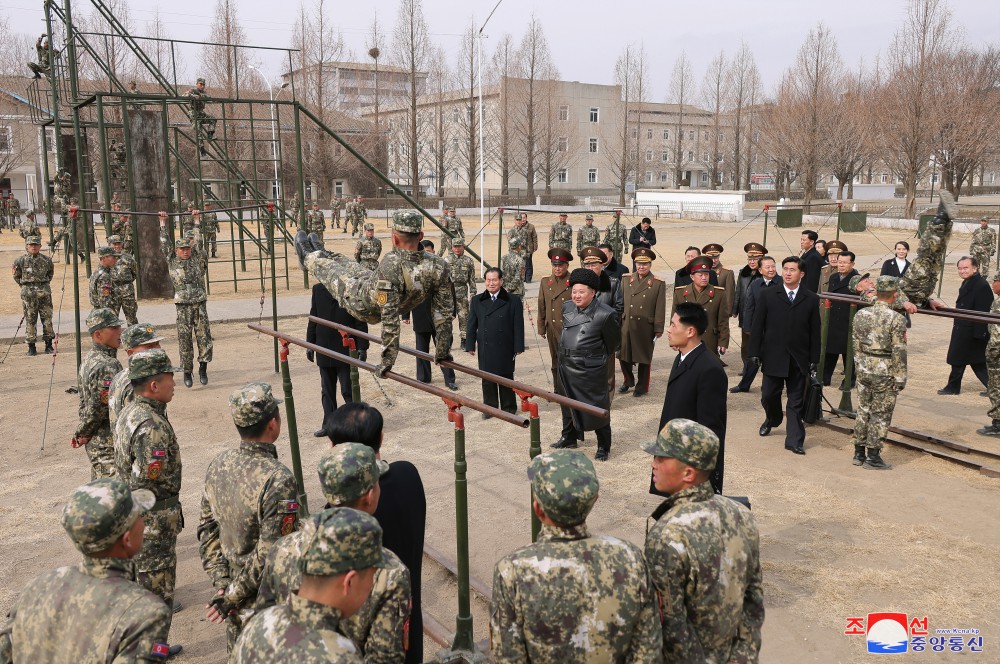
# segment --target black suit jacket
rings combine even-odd
[[[466,351],[475,351],[478,343],[478,363],[481,370],[502,375],[512,375],[515,368],[515,355],[524,351],[523,303],[519,297],[500,288],[496,301],[492,301],[490,293],[486,291],[471,298],[469,315],[466,334]]]
[[[801,373],[807,373],[809,364],[818,363],[820,352],[820,330],[819,297],[800,284],[794,302],[789,302],[783,285],[779,280],[776,285],[759,291],[760,296],[754,315],[749,348],[749,356],[761,358],[763,374],[778,377],[788,377],[790,367],[793,361]]]
[[[368,332],[367,322],[359,321],[344,309],[340,307],[338,302],[322,284],[313,285],[310,315],[348,326],[361,331]],[[341,335],[339,331],[310,321],[307,327],[307,341],[339,353],[348,354],[343,344]],[[318,367],[342,367],[348,365],[318,353],[315,360]],[[355,338],[356,347],[360,350],[369,348],[369,341],[361,338]]]
[[[955,319],[953,323],[953,327],[947,357],[947,364],[957,366],[985,363],[985,353],[989,332],[987,324]],[[961,284],[956,302],[956,308],[974,311],[988,312],[995,298],[989,283],[978,271]]]
[[[808,290],[814,293],[818,292],[821,273],[824,263],[824,259],[814,247],[803,254],[801,258],[805,265],[805,274],[802,280]]]
[[[826,354],[845,354],[850,340],[849,320],[850,314],[850,303],[833,301],[830,310]],[[850,279],[858,274],[857,270],[853,270],[844,277],[839,272],[835,272],[830,278],[828,288],[829,292],[842,295],[850,295],[849,285]]]
[[[901,277],[907,272],[911,264],[909,260],[904,260],[904,267],[902,272],[899,271],[895,258],[891,258],[883,263],[880,274],[880,276],[889,275],[887,276]]]

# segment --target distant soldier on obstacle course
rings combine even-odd
[[[205,86],[206,82],[204,78],[198,78],[195,87],[191,88],[188,93],[190,100],[191,116],[195,126],[199,149],[202,156],[207,156],[202,136],[210,140],[214,139],[214,134],[217,120],[206,112],[206,101],[208,97]]]
[[[958,208],[952,195],[945,190],[939,193],[939,203],[935,216],[927,225],[921,237],[917,257],[900,280],[899,288],[916,307],[929,307],[929,299],[935,288],[938,277],[942,271],[954,220],[958,214]]]
[[[204,242],[204,248],[206,252],[210,249],[212,258],[217,258],[217,236],[219,227],[217,213],[212,210],[212,203],[207,201],[204,204],[204,211],[202,215],[201,229]]]
[[[980,221],[980,227],[973,232],[969,253],[978,260],[980,268],[979,270],[984,279],[988,279],[990,268],[990,258],[996,254],[997,246],[997,235],[995,230],[989,228],[989,217],[982,217]]]
[[[33,73],[35,79],[41,79],[43,74],[47,74],[51,71],[52,50],[46,33],[42,33],[40,37],[36,40],[36,50],[37,62],[28,63],[28,67]]]
[[[382,252],[382,244],[380,240],[374,236],[374,224],[370,223],[364,223],[364,237],[357,242],[354,255],[356,260],[361,264],[374,271],[378,266],[378,262]]]

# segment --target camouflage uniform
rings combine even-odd
[[[995,255],[997,247],[997,235],[995,230],[988,227],[984,229],[980,227],[973,232],[970,248],[970,253],[972,257],[976,258],[979,265],[979,272],[985,278],[989,279],[990,263],[990,258]]]
[[[939,276],[942,272],[953,225],[952,221],[957,215],[957,208],[951,195],[945,190],[940,193],[941,200],[936,217],[926,227],[921,237],[917,255],[910,267],[900,279],[899,287],[917,307],[925,307],[933,292]]]
[[[53,180],[53,207],[63,215],[66,215],[68,210],[68,204],[71,194],[71,177],[68,171],[62,169]]]
[[[627,231],[621,223],[619,218],[608,226],[603,239],[603,243],[608,244],[612,247],[613,255],[618,262],[621,262],[623,254],[624,248],[627,244]]]
[[[27,252],[15,260],[12,266],[13,278],[16,284],[20,286],[20,293],[25,322],[26,343],[32,344],[36,342],[36,326],[40,315],[42,321],[43,339],[47,344],[55,337],[52,322],[53,308],[50,283],[54,274],[54,266],[51,258],[40,253],[33,255]],[[40,239],[35,236],[35,240],[40,244]]]
[[[125,406],[131,402],[134,396],[134,390],[130,382],[128,362],[114,377],[110,389],[108,406],[111,431],[115,434],[118,418]],[[154,328],[147,323],[131,325],[122,331],[120,348],[127,351],[142,345],[152,344],[162,341],[163,337],[158,336]]]
[[[421,249],[411,251],[394,248],[383,256],[377,270],[373,272],[342,254],[317,251],[309,253],[304,259],[304,264],[311,274],[328,289],[342,307],[356,318],[372,324],[382,323],[382,351],[378,375],[384,375],[394,364],[398,354],[401,314],[408,312],[428,298],[432,299],[432,318],[435,329],[436,361],[450,360],[453,335],[452,322],[454,295],[447,264],[443,259]],[[403,232],[420,233],[423,216],[412,211],[394,213],[394,228]],[[301,232],[295,243],[301,247],[303,237]]]
[[[196,124],[200,124],[208,140],[213,138],[217,120],[206,112],[206,100],[208,96],[206,91],[198,88],[197,85],[189,90],[188,95],[190,101],[191,115],[192,119]],[[204,83],[204,79],[198,79],[198,83]]]
[[[41,234],[33,213],[30,210],[26,218],[20,225],[18,231],[22,238],[26,239],[31,236],[40,236]]]
[[[117,315],[121,307],[120,293],[115,281],[115,267],[108,268],[99,263],[91,276],[89,286],[89,298],[92,309],[103,308],[109,309]],[[110,247],[100,247],[98,257],[111,256],[117,256]]]
[[[113,179],[124,180],[126,175],[127,161],[127,153],[125,143],[119,143],[116,139],[112,139],[108,152],[110,160],[111,174]]]
[[[360,235],[360,228],[367,218],[367,210],[363,201],[360,200],[355,203],[354,213],[351,218],[352,227],[351,232],[352,236],[356,234]],[[346,231],[346,223],[345,225],[345,233]]]
[[[515,294],[523,298],[525,294],[524,279],[525,264],[521,252],[523,249],[522,245],[516,244],[519,240],[513,240],[512,245],[508,253],[502,258],[500,268],[503,274],[504,286],[509,293]]]
[[[552,225],[549,234],[549,248],[558,247],[572,252],[572,236],[573,232],[572,227],[569,223],[560,220]]]
[[[306,226],[306,231],[311,234],[314,234],[319,243],[320,247],[325,247],[324,238],[324,233],[326,229],[325,219],[321,210],[317,209],[308,212],[306,217],[307,221]]]
[[[758,661],[764,613],[762,578],[759,556],[759,537],[755,521],[749,510],[729,498],[715,494],[710,483],[706,481],[673,493],[653,512],[645,543],[645,557],[659,596],[663,638],[663,661],[695,664],[734,662],[754,663]],[[655,441],[644,446],[646,452],[659,457],[669,457],[700,470],[713,470],[718,452],[718,438],[709,429],[690,420],[678,418],[667,423]]]
[[[108,410],[109,394],[113,378],[123,368],[117,358],[117,349],[95,342],[92,349],[84,358],[78,372],[79,404],[79,422],[74,434],[74,438],[89,437],[86,447],[91,466],[91,479],[115,476],[114,459],[114,448]],[[122,324],[116,314],[106,309],[97,309],[89,315],[86,322],[89,332]]]
[[[590,536],[585,520],[597,497],[598,479],[591,463],[582,453],[570,449],[538,455],[529,468],[535,499],[547,516],[558,523],[575,521],[575,525],[543,525],[537,541],[502,558],[494,568],[490,623],[490,639],[493,659],[497,662],[660,662],[660,633],[652,583],[640,550],[631,543],[609,536]]]
[[[340,228],[341,214],[341,209],[343,206],[343,201],[335,195],[331,199],[330,203],[331,213],[331,223],[334,228]]]
[[[348,230],[348,226],[351,222],[356,213],[357,202],[350,200],[346,202],[345,209],[345,216],[344,220],[343,233],[346,234]]]
[[[132,233],[132,226],[130,216],[126,214],[120,214],[113,217],[112,226],[112,234],[120,237],[122,242],[124,251],[134,255],[133,251],[134,247]]]
[[[198,531],[202,564],[216,589],[224,591],[222,598],[228,608],[236,609],[226,617],[228,645],[230,651],[242,627],[252,614],[266,556],[271,547],[281,536],[290,534],[298,528],[297,490],[293,474],[278,460],[275,444],[242,440],[238,449],[224,451],[210,463],[207,470]],[[248,385],[234,392],[229,400],[236,426],[252,426],[278,408],[268,385],[257,383]]]
[[[174,290],[174,301],[177,312],[177,329],[181,365],[185,372],[191,372],[193,368],[195,339],[199,349],[198,362],[211,362],[213,354],[213,341],[207,312],[205,282],[208,268],[206,254],[200,246],[197,228],[193,240],[178,240],[175,244],[182,247],[186,242],[191,248],[191,257],[185,261],[179,258],[172,247],[165,228],[161,228],[161,248],[166,259]]]
[[[42,78],[42,74],[49,74],[51,63],[51,51],[46,34],[42,34],[36,41],[36,56],[37,62],[29,62],[27,65],[34,75],[35,79]]]
[[[285,209],[287,211],[291,211],[291,224],[296,227],[303,226],[300,222],[300,207],[298,193],[294,193],[293,198],[289,200]]]
[[[578,256],[585,247],[596,247],[600,242],[600,233],[599,229],[591,224],[589,224],[582,227],[578,232],[576,246]]]
[[[858,403],[854,434],[854,445],[881,451],[884,438],[888,431],[898,392],[905,387],[907,376],[907,355],[904,317],[882,302],[876,301],[872,306],[859,310],[854,318],[853,331],[854,356],[857,370]],[[879,282],[885,285],[891,280],[893,288],[897,279],[890,277],[880,277]]]
[[[380,239],[373,237],[362,237],[358,242],[355,249],[355,259],[361,264],[373,271],[378,268],[378,260],[381,255],[382,249],[382,244]],[[366,224],[366,232],[368,229],[369,224]],[[375,230],[372,226],[371,230]]]
[[[133,325],[138,324],[137,313],[138,307],[134,283],[137,277],[138,271],[137,263],[131,253],[122,250],[119,255],[116,265],[112,273],[113,278],[124,315],[128,324]]]
[[[204,245],[204,249],[211,252],[211,257],[217,257],[217,237],[219,226],[217,213],[213,211],[204,211],[201,215],[201,228]]]
[[[456,236],[464,242],[465,235],[461,219],[454,215],[448,215],[442,221],[442,225],[449,230],[453,234],[442,233],[441,245],[438,251],[438,256],[444,256],[446,252],[450,253]]]
[[[990,435],[1000,435],[1000,324],[989,324],[989,338],[986,350],[986,356],[988,376],[987,392],[991,407],[988,413],[992,420],[992,424],[985,428],[989,431],[978,430],[979,433],[986,433]],[[1000,313],[1000,298],[995,298],[990,310],[991,313]]]
[[[258,662],[286,662],[298,664],[316,664],[323,662],[359,663],[363,661],[346,633],[343,614],[339,609],[292,594],[287,603],[264,610],[248,624],[232,653],[231,664]],[[363,571],[373,567],[377,569],[386,566],[382,545],[382,530],[373,516],[348,508],[334,508],[316,516],[316,533],[310,540],[299,562],[303,576],[335,576],[352,570]]]
[[[77,548],[84,553],[84,560],[76,566],[59,568],[41,575],[27,585],[11,608],[6,622],[0,629],[0,663],[35,662],[50,664],[74,664],[78,662],[163,662],[167,658],[170,611],[158,598],[135,584],[133,562],[124,558],[95,558],[90,555],[111,547],[134,522],[137,515],[150,507],[155,499],[147,492],[130,493],[126,485],[118,480],[102,479],[79,488],[72,494],[63,511],[62,522]]]
[[[118,478],[128,483],[132,490],[147,489],[155,495],[157,501],[146,516],[146,530],[142,548],[134,558],[138,583],[161,598],[167,606],[172,607],[176,577],[176,541],[184,522],[179,496],[182,467],[178,441],[166,414],[167,404],[141,396],[135,396],[117,418],[115,434],[115,465]],[[128,369],[130,380],[175,371],[164,350],[151,349],[132,355]]]
[[[509,229],[507,238],[508,242],[508,246],[510,246],[516,241],[520,242],[520,246],[527,247],[529,246],[529,234],[527,225],[519,226],[515,224],[514,226]]]
[[[465,347],[465,337],[469,313],[470,298],[477,293],[475,266],[471,258],[464,254],[460,257],[452,252],[445,259],[448,264],[450,276],[455,292],[455,303],[460,335],[461,347]]]

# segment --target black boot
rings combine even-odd
[[[892,466],[883,460],[880,456],[880,450],[872,448],[868,450],[868,455],[863,465],[864,468],[868,469],[883,470],[887,470],[892,468]]]
[[[55,353],[52,340],[45,340],[45,345],[44,352],[47,354],[51,354]]]
[[[854,456],[852,462],[853,465],[858,466],[862,466],[866,459],[866,449],[864,445],[854,445]]]
[[[595,456],[595,460],[600,461],[604,461],[608,460],[612,441],[610,427],[605,427],[600,429],[596,430],[597,440],[597,450]]]
[[[990,436],[1000,436],[1000,420],[993,419],[991,425],[978,429],[977,428],[977,433],[981,435]]]
[[[203,385],[208,385],[207,366],[207,362],[199,362],[199,382]]]
[[[183,379],[184,385],[189,388],[192,387],[193,383],[192,372],[185,370]]]
[[[937,225],[941,225],[946,224],[958,217],[958,207],[951,193],[946,190],[942,190],[939,194],[939,204],[934,218],[931,223]]]
[[[32,342],[27,343],[28,348],[27,352],[27,356],[37,356],[36,343]]]

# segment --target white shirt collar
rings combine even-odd
[[[680,353],[680,362],[683,362],[688,355],[703,344],[700,341],[699,344],[692,349],[687,353]]]
[[[786,296],[791,293],[797,293],[797,292],[801,286],[801,282],[793,291],[793,289],[789,289],[786,284],[782,283],[782,285],[786,293]]]

